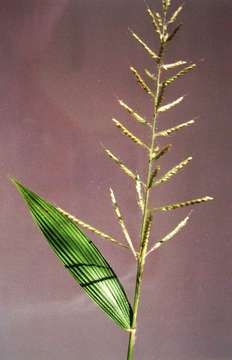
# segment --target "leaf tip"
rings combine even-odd
[[[13,177],[14,176],[9,176],[9,179],[12,183],[17,189],[19,192],[23,192],[21,191],[25,188],[24,187],[17,178]]]

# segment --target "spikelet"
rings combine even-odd
[[[136,112],[123,101],[121,100],[119,100],[119,104],[136,120],[140,123],[144,125],[146,125],[150,127],[152,127],[152,125],[143,117]]]
[[[156,134],[157,138],[159,136],[163,136],[165,137],[171,135],[172,133],[177,131],[185,127],[187,127],[195,123],[195,120],[193,119],[187,122],[183,123],[182,123],[174,127],[161,131]]]
[[[168,22],[168,24],[170,24],[174,22],[175,22],[175,21],[182,10],[183,8],[183,6],[179,6],[175,12],[173,13]]]
[[[171,5],[171,0],[162,0],[163,9],[165,13],[166,13]]]
[[[137,137],[133,134],[122,124],[117,120],[113,118],[112,120],[115,124],[117,128],[119,128],[122,133],[123,134],[129,138],[135,143],[149,150],[149,147]]]
[[[178,60],[180,61],[177,61],[173,63],[168,64],[164,64],[162,65],[162,69],[167,70],[183,65],[187,64],[187,61],[182,60]]]
[[[156,178],[160,170],[160,166],[157,166],[152,173],[150,179],[149,178],[148,189],[149,189],[153,186],[155,178]]]
[[[193,65],[190,65],[179,71],[178,73],[164,81],[163,84],[164,87],[166,87],[172,83],[176,80],[180,78],[191,71],[196,67],[196,64],[191,64]]]
[[[156,33],[158,33],[158,34],[161,39],[162,34],[161,30],[162,26],[162,18],[160,22],[160,16],[156,16],[158,15],[154,12],[148,7],[147,6],[147,11],[152,20],[153,25]]]
[[[163,21],[161,15],[160,16],[159,12],[153,12],[153,13],[156,18],[160,28],[163,26]]]
[[[126,240],[127,241],[130,248],[132,252],[136,259],[137,257],[137,255],[132,243],[131,239],[125,224],[124,220],[122,216],[118,205],[113,191],[110,187],[110,193],[111,199],[115,213],[117,217],[119,223],[121,227]]]
[[[172,204],[170,205],[166,205],[159,208],[153,208],[152,211],[168,211],[184,207],[192,205],[198,204],[209,201],[213,200],[213,198],[209,196],[205,196],[205,197],[194,199],[187,201],[179,203]]]
[[[172,145],[173,144],[168,144],[165,146],[160,150],[159,149],[157,153],[156,151],[152,154],[151,159],[152,160],[157,160],[162,156],[165,154],[171,149]]]
[[[108,149],[103,146],[104,149],[108,156],[124,171],[124,173],[133,179],[136,180],[136,176],[122,161],[118,158]]]
[[[182,25],[183,24],[179,24],[179,25],[175,27],[171,34],[169,34],[166,40],[168,42],[169,42],[173,39],[180,29]]]
[[[142,78],[141,76],[135,68],[131,66],[130,69],[135,77],[138,83],[146,93],[153,97],[154,97],[154,95],[150,88],[149,87]]]
[[[165,87],[163,83],[161,83],[159,89],[158,99],[156,103],[156,106],[157,112],[164,98],[164,95]]]
[[[166,174],[156,181],[154,185],[158,185],[162,183],[167,182],[171,177],[175,175],[187,165],[192,159],[192,157],[188,157],[188,158],[182,161],[177,165],[167,172]]]
[[[155,75],[151,73],[148,69],[145,69],[144,71],[146,75],[151,79],[149,80],[156,81],[156,79]]]
[[[147,52],[151,57],[153,59],[157,60],[159,58],[157,54],[152,50],[150,48],[136,33],[131,30],[130,31],[132,35],[138,42]]]
[[[152,213],[149,211],[147,216],[144,229],[143,234],[143,244],[146,246],[148,242],[151,230],[152,223],[153,217],[152,218]],[[139,250],[142,251],[142,249]]]
[[[128,248],[128,246],[122,243],[117,240],[115,240],[112,236],[105,233],[86,223],[70,214],[62,209],[58,207],[57,210],[59,211],[64,215],[75,223],[90,231],[103,238],[104,239],[109,240],[116,244],[126,248]]]
[[[170,103],[158,108],[158,112],[164,112],[174,107],[180,103],[184,98],[184,96],[182,96]]]
[[[142,190],[142,183],[138,174],[136,177],[136,188],[138,199],[138,205],[142,212],[143,214],[144,208],[144,202]]]
[[[182,220],[174,229],[159,241],[147,252],[146,256],[147,256],[152,252],[159,248],[162,245],[173,238],[176,234],[186,226],[190,218],[190,214]]]

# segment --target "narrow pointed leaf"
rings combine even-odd
[[[50,203],[45,200],[25,187],[17,181],[12,180],[25,200],[34,219],[50,245],[58,257],[83,289],[96,304],[118,325],[125,330],[129,330],[131,326],[132,311],[125,292],[115,273],[96,247],[90,239],[69,219]]]

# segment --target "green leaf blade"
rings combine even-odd
[[[93,243],[75,224],[52,205],[36,194],[32,192],[14,179],[12,180],[25,200],[34,219],[37,224],[57,256],[63,263],[66,268],[83,289],[102,310],[119,326],[123,329],[128,330],[131,328],[132,310],[124,290],[115,273],[97,248]]]

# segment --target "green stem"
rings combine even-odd
[[[132,330],[130,333],[128,349],[127,360],[132,360],[133,356],[135,341],[136,329],[138,308],[140,299],[142,279],[144,270],[145,260],[147,250],[148,242],[148,238],[144,237],[144,232],[146,224],[148,219],[149,211],[149,197],[150,193],[149,184],[152,173],[152,162],[151,158],[154,151],[155,145],[155,134],[157,115],[157,105],[159,94],[160,80],[161,70],[161,66],[162,65],[158,64],[157,69],[157,84],[155,98],[154,103],[153,125],[152,132],[152,138],[149,156],[145,196],[143,218],[142,220],[141,231],[140,251],[137,262],[137,267],[136,282],[134,296],[133,313]]]
[[[148,158],[148,163],[145,195],[143,216],[142,219],[140,237],[140,249],[137,262],[137,267],[136,282],[135,286],[133,308],[132,331],[130,332],[127,356],[127,360],[133,360],[134,349],[135,345],[135,341],[137,326],[137,320],[138,310],[141,294],[141,288],[146,256],[149,237],[146,236],[145,231],[147,222],[150,215],[149,206],[149,202],[150,190],[149,186],[153,168],[152,159],[152,155],[155,148],[156,126],[158,112],[157,111],[159,99],[160,92],[161,78],[162,60],[163,50],[163,44],[161,41],[160,55],[160,59],[157,65],[157,72],[156,87],[154,95],[154,106],[152,128],[152,136],[150,150]]]

